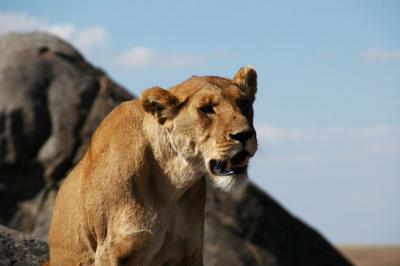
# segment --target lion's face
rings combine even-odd
[[[233,80],[216,77],[193,77],[168,91],[159,88],[155,88],[145,91],[142,96],[143,105],[145,110],[153,114],[169,133],[169,140],[174,148],[188,161],[194,163],[199,171],[205,172],[218,187],[227,190],[234,184],[247,178],[247,170],[249,158],[255,154],[257,147],[256,134],[253,125],[253,103],[255,98],[257,74],[254,69],[249,67],[240,69]]]

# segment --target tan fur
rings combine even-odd
[[[144,91],[140,99],[123,103],[107,116],[93,135],[90,146],[84,157],[68,176],[61,187],[56,200],[49,236],[50,254],[50,265],[203,265],[202,256],[206,177],[223,189],[228,189],[235,183],[248,177],[243,173],[226,176],[216,175],[211,166],[211,160],[228,160],[227,167],[235,167],[230,158],[245,150],[249,153],[237,166],[246,166],[249,158],[254,155],[257,145],[253,124],[253,113],[252,104],[255,98],[257,74],[253,68],[241,68],[233,80],[217,77],[194,77],[168,90],[157,87]],[[231,136],[249,130],[254,133],[245,143],[237,140]]]

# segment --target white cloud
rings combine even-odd
[[[45,24],[46,26],[46,21],[42,19],[34,17],[29,16],[25,14],[19,13],[8,12],[6,13],[1,12],[0,15],[0,34],[2,34],[11,31],[28,31],[37,30],[44,27]]]
[[[50,32],[72,43],[80,50],[85,53],[89,53],[104,45],[107,40],[107,30],[100,26],[93,26],[80,28],[70,23],[52,23],[43,18],[28,15],[23,13],[9,12],[0,12],[0,35],[9,32],[18,32],[41,31]]]
[[[192,67],[202,63],[203,59],[200,55],[192,54],[191,53],[175,52],[163,53],[157,52],[150,48],[142,46],[134,46],[117,56],[114,62],[115,66],[122,68],[131,69],[159,68],[166,69],[177,68],[181,68]]]
[[[256,124],[258,138],[262,146],[266,146],[266,149],[271,148],[279,150],[279,147],[290,145],[291,149],[303,149],[307,151],[318,149],[323,150],[329,149],[336,150],[341,148],[350,147],[356,150],[362,150],[368,152],[391,152],[400,151],[400,126],[388,125],[382,125],[351,127],[337,127],[332,126],[328,127],[315,126],[303,127],[283,127],[267,124]]]
[[[99,26],[93,26],[85,28],[76,31],[76,36],[71,40],[76,43],[77,46],[84,50],[89,50],[96,46],[97,46],[101,45],[105,43],[107,39],[107,32],[103,27]]]
[[[144,68],[148,67],[152,64],[156,57],[154,52],[150,49],[146,47],[138,46],[131,48],[127,51],[117,56],[115,63],[119,66],[125,68]]]
[[[272,125],[268,124],[261,124],[257,125],[256,124],[258,138],[259,138],[264,141],[271,142],[276,142],[292,140],[293,141],[297,140],[301,140],[304,136],[305,132],[304,129],[300,128],[285,128]]]
[[[205,59],[202,55],[184,52],[160,52],[145,46],[134,46],[124,52],[118,54],[114,54],[104,49],[108,40],[108,32],[104,27],[97,25],[86,27],[78,27],[71,23],[65,23],[51,22],[44,18],[16,12],[0,12],[0,35],[10,32],[19,32],[42,31],[54,34],[76,46],[78,50],[90,58],[102,61],[107,65],[121,69],[147,69],[151,68],[168,69],[190,68],[201,64]]]
[[[68,40],[72,38],[76,32],[76,31],[75,27],[71,24],[54,24],[56,25],[52,25],[43,27],[44,29],[45,30],[50,32],[64,39],[66,39]]]
[[[362,54],[362,59],[366,62],[374,63],[387,62],[400,61],[400,50],[395,50],[381,49],[373,48],[375,49],[370,49],[366,51]]]

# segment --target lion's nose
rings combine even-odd
[[[237,140],[243,143],[244,143],[253,136],[253,131],[251,130],[245,130],[247,131],[242,131],[238,133],[232,134],[230,134],[230,137],[235,140]]]

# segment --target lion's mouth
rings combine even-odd
[[[236,155],[232,158],[227,160],[218,160],[214,159],[210,161],[210,168],[213,174],[219,176],[239,175],[240,174],[246,173],[247,169],[247,164],[244,163],[248,160],[245,160],[249,157],[249,153],[247,151],[243,150]]]

